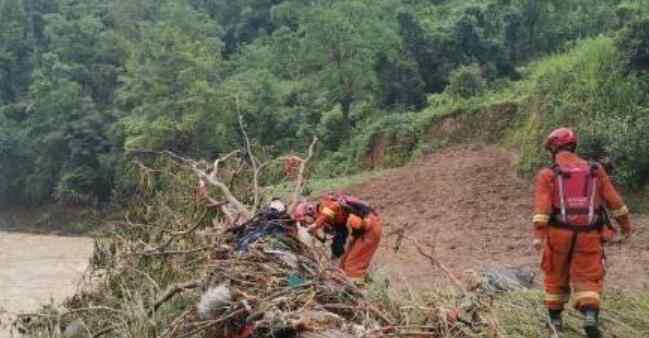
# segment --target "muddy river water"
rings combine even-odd
[[[93,249],[93,240],[88,238],[47,236],[27,234],[0,232],[0,309],[3,321],[0,325],[0,338],[10,337],[8,329],[3,325],[12,314],[36,310],[40,304],[53,302],[58,303],[68,296],[72,295],[82,275],[86,269]]]

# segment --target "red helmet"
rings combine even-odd
[[[297,222],[304,222],[307,217],[315,218],[317,213],[317,207],[315,203],[309,202],[300,202],[295,208],[292,214],[292,218]]]
[[[545,141],[544,145],[547,150],[554,152],[561,148],[565,146],[577,146],[577,136],[575,132],[571,129],[567,128],[559,128],[552,131]]]

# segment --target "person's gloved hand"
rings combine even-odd
[[[535,250],[540,251],[543,249],[544,245],[544,241],[543,239],[535,238],[532,243],[533,246]]]

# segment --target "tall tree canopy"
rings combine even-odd
[[[124,152],[131,149],[168,149],[191,156],[209,157],[241,147],[240,117],[256,146],[275,154],[302,149],[315,134],[321,138],[324,159],[349,160],[348,146],[369,143],[368,129],[385,134],[387,129],[397,131],[416,113],[435,105],[441,95],[464,101],[520,78],[539,58],[569,49],[578,40],[602,34],[615,35],[625,71],[639,79],[647,77],[647,0],[467,0],[83,0],[0,0],[0,204],[57,202],[94,204],[110,202],[125,177],[116,173],[125,161]]]

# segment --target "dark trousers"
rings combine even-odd
[[[331,247],[332,256],[335,258],[339,258],[343,256],[345,252],[345,247],[349,233],[348,229],[345,227],[336,227],[333,240]]]

